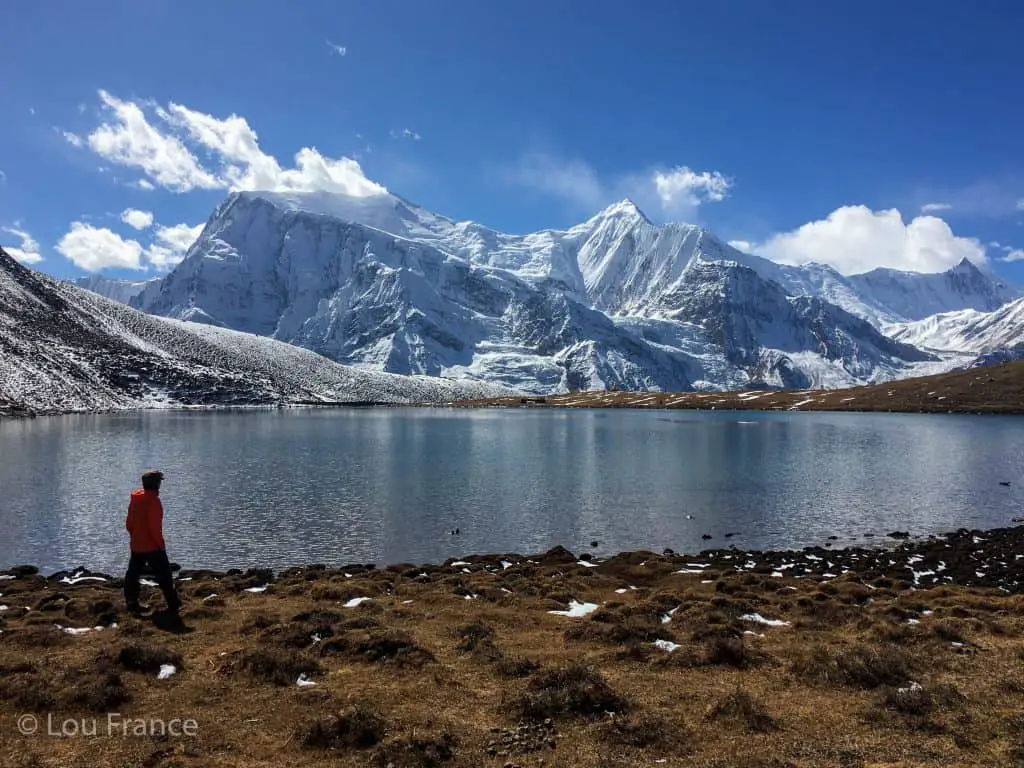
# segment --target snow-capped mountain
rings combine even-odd
[[[877,269],[847,278],[861,295],[871,297],[895,316],[906,321],[920,320],[936,314],[969,309],[985,312],[992,311],[1021,296],[1020,291],[984,271],[965,258],[956,266],[944,272],[932,274],[900,271],[889,269]]]
[[[349,368],[300,348],[266,338],[224,329],[150,316],[76,286],[24,268],[0,248],[0,411],[20,406],[43,412],[129,408],[146,406],[363,402],[440,402],[510,392],[492,385],[422,377],[406,377]]]
[[[970,309],[936,315],[922,320],[892,327],[889,332],[894,338],[921,348],[955,352],[986,354],[999,350],[1019,347],[1024,349],[1024,298],[1020,298],[990,312],[981,312]]]
[[[679,224],[656,227],[627,199],[571,229],[510,236],[471,222],[453,222],[388,193],[371,197],[236,193],[219,206],[180,266],[132,300],[133,305],[151,313],[269,336],[312,349],[335,360],[388,371],[473,378],[540,393],[583,388],[675,389],[750,386],[838,386],[898,377],[932,356],[883,336],[873,324],[900,318],[886,307],[862,296],[847,279],[826,267],[790,268],[732,249],[701,228]]]
[[[114,279],[96,275],[78,278],[73,281],[75,285],[121,303],[127,304],[153,282],[158,282],[161,278],[154,278],[144,281],[134,281]]]

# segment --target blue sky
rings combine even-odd
[[[881,266],[937,271],[966,256],[1023,285],[1024,277],[1024,143],[1017,30],[1024,24],[1024,7],[1012,2],[949,3],[867,0],[855,4],[800,1],[647,2],[628,7],[619,2],[438,0],[434,2],[263,1],[57,0],[45,3],[7,3],[0,12],[5,44],[0,83],[0,242],[38,268],[63,277],[87,273],[147,277],[172,267],[215,205],[233,188],[279,187],[373,193],[377,184],[445,215],[515,232],[572,225],[628,195],[654,220],[691,220],[742,246],[782,261],[823,260],[848,273]]]

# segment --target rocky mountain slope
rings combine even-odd
[[[1024,348],[1024,297],[1006,304],[991,312],[981,312],[970,309],[940,314],[915,322],[895,326],[888,331],[894,338],[921,348],[987,354],[1001,349]]]
[[[309,351],[269,339],[215,327],[152,317],[96,294],[22,267],[0,248],[0,411],[11,413],[21,407],[46,412],[128,408],[148,406],[372,402],[441,402],[501,390],[490,385],[421,377],[406,377],[354,369],[338,364]]]
[[[935,314],[967,309],[985,312],[993,311],[1020,296],[1020,291],[980,269],[965,258],[956,266],[945,272],[934,274],[907,272],[889,269],[877,269],[861,275],[850,276],[849,281],[861,295],[870,296],[896,316],[908,320],[920,320]]]
[[[905,317],[861,292],[853,282],[826,266],[786,267],[733,249],[698,227],[677,224],[655,227],[631,201],[620,202],[570,230],[507,236],[471,222],[453,222],[390,194],[360,199],[335,195],[282,196],[264,193],[237,193],[219,206],[183,262],[160,283],[149,286],[131,302],[146,312],[264,335],[312,349],[340,362],[395,372],[453,376],[495,382],[538,393],[595,388],[652,389],[727,388],[751,385],[802,387],[844,386],[908,375],[937,358],[912,346],[885,337],[876,327]]]

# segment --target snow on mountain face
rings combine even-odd
[[[303,402],[442,402],[509,392],[490,385],[421,377],[405,377],[359,370],[337,364],[309,351],[269,339],[223,329],[149,316],[76,286],[27,269],[0,250],[0,404],[17,404],[45,412],[183,405],[276,404]]]
[[[860,296],[845,278],[826,267],[784,267],[728,247],[700,228],[686,225],[655,226],[628,200],[569,230],[509,236],[469,222],[452,222],[390,194],[356,199],[332,195],[298,196],[240,193],[230,196],[216,211],[186,259],[157,286],[146,290],[131,302],[146,312],[264,335],[312,349],[338,361],[387,371],[474,378],[539,393],[585,388],[676,389],[748,386],[839,386],[895,377],[930,355],[883,337],[870,323],[893,319],[892,313]]]
[[[132,281],[112,279],[96,275],[78,278],[72,282],[79,287],[88,290],[115,301],[126,304],[148,287],[161,279],[157,278],[145,281]]]
[[[888,331],[893,338],[918,347],[945,351],[984,354],[1015,347],[1024,348],[1024,297],[1007,304],[992,312],[981,312],[970,309],[937,315],[918,321],[891,327]]]
[[[871,296],[903,321],[920,320],[935,314],[968,309],[986,312],[993,311],[1020,296],[1020,292],[1001,281],[987,274],[965,258],[956,266],[945,272],[934,274],[906,272],[889,269],[878,269],[848,278],[849,282],[862,294]]]

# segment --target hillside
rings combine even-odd
[[[312,352],[259,336],[149,316],[96,294],[23,267],[0,249],[0,415],[28,410],[43,413],[153,407],[240,405],[443,402],[477,395],[508,393],[491,385],[422,377],[409,377],[359,370],[338,364]]]
[[[1024,361],[1016,361],[870,386],[836,390],[701,392],[652,393],[648,392],[586,392],[544,397],[508,397],[472,401],[458,404],[467,407],[499,406],[512,407],[611,408],[615,407],[735,410],[834,411],[876,411],[942,413],[983,413],[1024,414]]]

